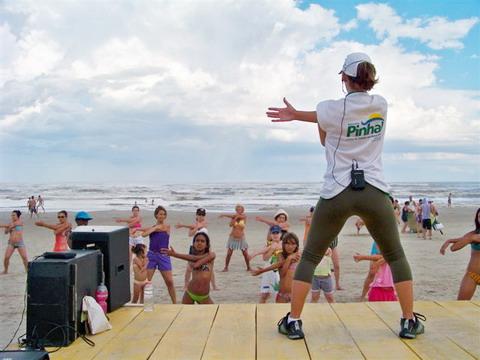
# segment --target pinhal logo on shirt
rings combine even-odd
[[[357,123],[350,123],[347,128],[347,138],[362,138],[376,136],[382,132],[384,124],[384,120],[381,114],[377,113],[373,113],[367,118],[369,119],[365,121],[361,121]]]

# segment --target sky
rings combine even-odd
[[[478,0],[369,2],[365,1],[210,0],[148,1],[116,1],[0,0],[0,182],[39,183],[81,182],[100,183],[178,183],[268,181],[322,181],[326,166],[324,150],[319,142],[316,125],[301,122],[271,123],[265,114],[268,106],[281,106],[284,95],[298,110],[314,110],[319,101],[343,97],[339,72],[347,53],[360,51],[368,53],[376,67],[380,82],[372,91],[385,97],[389,106],[383,160],[386,178],[391,182],[416,181],[480,181],[480,8]]]

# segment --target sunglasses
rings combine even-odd
[[[271,232],[271,234],[280,234],[280,232],[276,231],[275,232]]]
[[[65,216],[57,216],[58,220],[59,219],[65,218]]]

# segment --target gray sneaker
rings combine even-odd
[[[399,337],[407,339],[415,339],[417,335],[424,333],[424,326],[420,320],[426,321],[426,317],[423,315],[418,313],[414,313],[414,319],[407,319],[401,318],[400,322],[401,330],[400,329]]]

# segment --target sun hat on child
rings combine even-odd
[[[284,215],[287,219],[288,217],[288,215],[286,211],[282,209],[280,209],[275,213],[274,217],[275,221],[279,215]]]
[[[366,62],[372,64],[372,62],[370,58],[367,54],[359,52],[355,52],[357,53],[352,53],[347,56],[345,60],[341,70],[338,74],[344,73],[349,76],[354,77],[358,76],[357,75],[357,68],[360,63]]]

